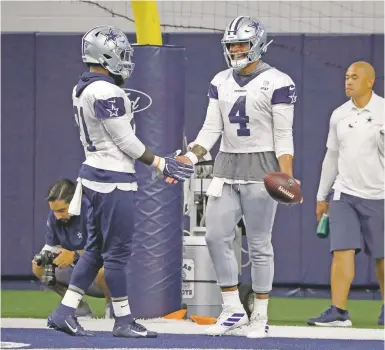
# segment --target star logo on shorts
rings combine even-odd
[[[82,239],[83,238],[83,234],[80,232],[78,232],[77,235],[79,239]]]

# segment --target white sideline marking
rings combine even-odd
[[[75,348],[67,348],[59,349],[55,348],[55,350],[106,350],[128,350],[126,349],[135,350],[203,350],[200,348],[174,348],[170,349],[164,348],[110,348],[112,349],[104,348]],[[276,348],[273,348],[275,349],[270,348],[255,348],[252,350],[280,350]],[[44,349],[39,348],[39,350],[53,350],[52,348]],[[228,349],[216,348],[215,350],[230,350]],[[249,349],[236,349],[239,350],[251,350]],[[1,341],[0,345],[2,345]]]
[[[270,326],[269,337],[292,338],[331,339],[371,340],[384,340],[384,329],[379,329],[346,328],[330,327],[326,328],[320,327],[282,326]],[[181,320],[166,320],[158,317],[158,319],[136,320],[149,329],[160,333],[177,334],[204,334],[204,330],[207,326],[203,325],[199,325],[191,321]],[[1,328],[35,328],[46,329],[46,319],[10,318],[1,318]],[[79,318],[80,322],[85,329],[92,331],[111,331],[113,326],[113,320],[97,319],[83,319]]]

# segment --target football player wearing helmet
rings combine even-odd
[[[82,193],[86,196],[91,204],[87,212],[88,228],[88,238],[84,253],[80,258],[74,269],[68,289],[61,303],[54,313],[49,316],[48,323],[49,327],[74,335],[88,335],[89,333],[82,328],[75,317],[75,311],[86,290],[95,278],[100,268],[104,265],[105,280],[110,292],[115,320],[113,335],[117,337],[156,337],[157,333],[149,331],[135,321],[131,314],[128,296],[125,268],[131,253],[132,237],[134,232],[135,194],[137,187],[134,162],[138,160],[155,169],[160,173],[177,181],[183,181],[193,175],[193,166],[182,163],[171,157],[160,157],[153,154],[136,136],[131,126],[133,115],[130,101],[121,87],[124,81],[129,78],[134,68],[132,60],[133,50],[125,34],[119,29],[108,26],[98,26],[87,32],[82,39],[82,60],[89,66],[89,71],[83,73],[73,91],[73,105],[75,118],[80,130],[80,139],[84,148],[86,158],[79,170],[77,189],[69,208],[70,213],[79,215]]]
[[[223,298],[223,310],[216,323],[207,329],[209,335],[222,335],[243,327],[248,338],[258,338],[266,336],[268,329],[268,299],[272,286],[274,271],[274,254],[271,239],[277,204],[264,189],[263,178],[267,173],[279,171],[293,175],[292,163],[294,154],[292,128],[295,104],[297,96],[294,82],[288,75],[261,60],[269,45],[266,29],[258,19],[246,16],[239,16],[231,21],[226,28],[221,42],[228,69],[217,73],[209,85],[208,93],[209,101],[205,122],[190,151],[177,159],[195,165],[213,146],[221,136],[220,150],[215,160],[212,181],[207,191],[209,197],[206,214],[206,240]],[[239,299],[238,284],[238,267],[233,248],[235,228],[242,216],[244,218],[250,258],[252,263],[251,273],[252,285],[255,296],[250,322],[246,312]]]

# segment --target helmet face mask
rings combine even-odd
[[[227,43],[223,45],[224,49],[224,53],[228,63],[229,67],[231,67],[237,70],[242,69],[247,66],[250,62],[249,57],[248,57],[250,52],[251,46],[252,45],[250,41],[246,40],[244,41],[239,41],[235,43]],[[233,51],[232,48],[233,45],[245,46],[245,49],[237,50]],[[246,44],[247,45],[242,45],[242,44]]]
[[[229,23],[225,30],[223,37],[221,41],[226,62],[229,68],[232,68],[237,71],[241,70],[249,64],[259,60],[266,51],[268,46],[271,42],[267,43],[267,34],[261,23],[256,19],[250,17],[240,16]],[[241,44],[243,43],[248,43],[248,50],[244,52],[231,52],[231,46],[235,44]],[[239,57],[241,53],[245,57]]]
[[[92,29],[85,34],[82,39],[82,58],[84,63],[99,64],[109,71],[111,74],[121,76],[124,80],[129,78],[134,68],[135,64],[132,62],[133,50],[125,34],[119,29],[109,26],[99,26]]]
[[[122,74],[118,74],[118,75],[122,75],[123,79],[127,79],[132,73],[134,67],[134,63],[132,63],[133,52],[133,48],[130,47],[130,49],[122,49],[118,48],[116,54],[117,52],[118,57],[120,57],[121,63],[117,63],[116,67],[115,68],[116,72],[122,72]],[[117,74],[118,73],[112,72],[113,74]]]

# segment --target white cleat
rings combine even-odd
[[[263,338],[268,336],[269,327],[267,317],[262,317],[258,315],[254,314],[252,314],[250,320],[250,322],[247,328],[247,330],[246,337],[255,339],[256,338]]]
[[[236,328],[242,327],[248,323],[248,317],[243,307],[230,305],[222,305],[223,309],[215,324],[207,328],[204,332],[208,335],[217,336],[223,335],[232,330]]]

